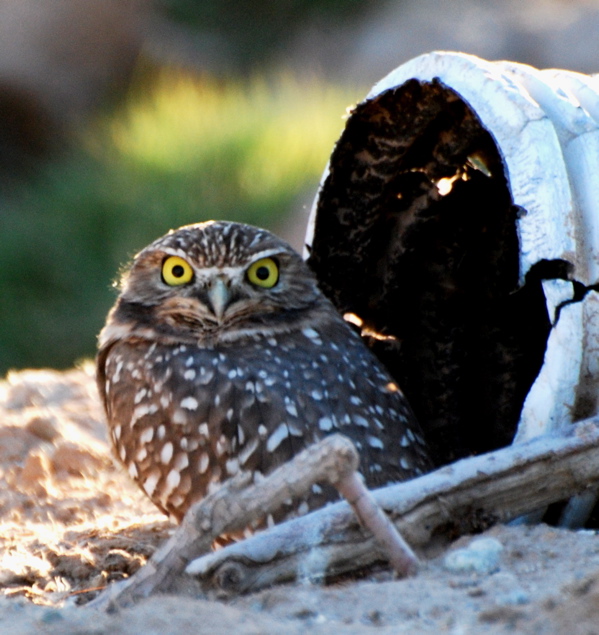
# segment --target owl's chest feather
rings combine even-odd
[[[256,338],[237,344],[205,348],[183,344],[176,346],[122,341],[113,346],[105,361],[105,392],[111,439],[118,457],[156,505],[175,515],[223,480],[242,470],[267,473],[307,446],[331,432],[340,431],[351,437],[363,455],[367,480],[376,485],[381,480],[399,480],[421,468],[404,448],[418,442],[401,394],[389,388],[390,379],[352,333],[340,331],[344,338],[306,327],[298,333]],[[406,428],[398,443],[391,440],[397,433],[390,421]]]

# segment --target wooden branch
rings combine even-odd
[[[483,529],[496,522],[504,522],[556,501],[586,492],[599,485],[599,427],[593,419],[573,426],[569,435],[542,437],[474,458],[463,460],[414,480],[385,488],[372,493],[375,500],[391,517],[409,543],[415,547],[424,547],[436,540],[445,543],[463,534]],[[252,591],[299,577],[316,578],[358,570],[380,559],[372,538],[359,527],[348,505],[337,503],[200,558],[186,568],[187,573],[198,576],[206,592],[217,589],[231,594]]]
[[[256,484],[250,484],[251,474],[243,473],[227,482],[217,491],[191,507],[176,532],[131,579],[112,586],[87,606],[109,610],[126,605],[156,592],[168,590],[180,577],[190,560],[209,552],[216,537],[241,531],[257,521],[278,510],[286,500],[304,496],[315,482],[329,482],[345,495],[361,521],[372,530],[379,545],[400,574],[405,575],[415,571],[418,561],[415,555],[398,534],[397,530],[376,505],[356,471],[359,463],[357,451],[349,439],[338,434],[330,436],[301,453]],[[226,566],[217,572],[221,587],[232,579],[233,573]]]
[[[389,518],[376,502],[371,493],[365,486],[361,476],[356,472],[352,472],[344,480],[334,485],[351,506],[353,511],[364,527],[368,528],[384,554],[388,557],[390,563],[398,575],[402,576],[415,574],[418,568],[419,560],[408,544],[404,540]]]

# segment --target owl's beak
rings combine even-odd
[[[231,295],[229,288],[222,279],[217,278],[207,293],[210,304],[214,314],[219,320],[222,319],[224,312],[229,304],[230,303]]]

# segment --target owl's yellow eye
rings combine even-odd
[[[194,273],[192,267],[182,258],[175,256],[169,256],[164,262],[162,266],[162,278],[165,283],[170,286],[178,286],[186,284],[192,280]]]
[[[272,288],[278,282],[279,276],[279,269],[277,263],[271,258],[262,258],[251,265],[247,271],[247,278],[253,285],[265,288]]]

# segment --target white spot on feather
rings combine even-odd
[[[216,452],[219,457],[229,451],[229,443],[227,438],[222,434],[216,444]]]
[[[295,403],[286,400],[286,402],[285,406],[286,410],[291,416],[295,417],[299,416],[298,415],[297,409]]]
[[[160,472],[154,472],[147,477],[143,483],[143,488],[147,495],[151,497],[155,490],[160,477]]]
[[[367,438],[369,445],[374,448],[379,449],[384,449],[384,445],[382,441],[377,437],[372,436],[368,435]]]
[[[198,469],[201,474],[205,473],[207,470],[209,466],[209,458],[208,454],[204,453],[203,452],[200,456],[198,464]]]
[[[353,423],[358,426],[367,428],[369,427],[369,423],[368,422],[365,418],[360,415],[354,415],[352,418]]]
[[[112,377],[112,382],[116,383],[120,381],[120,374],[122,370],[123,366],[123,361],[121,358],[117,363],[115,371]]]
[[[150,427],[144,429],[142,433],[140,434],[139,438],[142,443],[146,444],[152,441],[152,440],[154,436],[154,428]]]
[[[203,367],[200,370],[200,376],[197,382],[202,385],[206,385],[211,382],[214,376],[214,371],[211,369],[208,370]]]
[[[238,455],[239,461],[241,465],[245,465],[245,464],[251,456],[258,446],[258,439],[254,439],[248,443],[245,447],[241,449]]]
[[[198,403],[197,399],[191,396],[188,396],[182,400],[180,404],[182,408],[184,408],[190,410],[196,410],[199,404]]]
[[[179,453],[176,457],[174,463],[174,468],[180,471],[184,469],[189,466],[189,456],[185,453]]]
[[[318,345],[322,345],[322,341],[318,332],[312,328],[308,327],[301,330],[304,336],[311,340],[314,344]]]
[[[318,422],[319,428],[323,431],[330,431],[333,427],[333,422],[330,417],[321,417]]]
[[[172,442],[167,442],[163,447],[160,454],[160,458],[161,462],[165,465],[169,463],[173,455],[174,448]]]
[[[270,436],[268,439],[266,446],[267,451],[272,452],[289,436],[289,431],[288,427],[286,423],[281,423]]]
[[[234,476],[239,470],[239,463],[238,459],[233,458],[226,461],[226,464],[225,464],[227,472],[229,476]]]
[[[172,469],[167,476],[166,481],[166,486],[167,488],[165,492],[165,496],[168,496],[179,484],[181,480],[181,475],[176,469]]]
[[[298,515],[301,516],[305,515],[310,511],[308,503],[304,501],[298,506],[297,511]]]
[[[133,426],[143,417],[151,413],[151,406],[146,404],[136,406],[132,414],[130,425]]]
[[[183,410],[177,409],[173,414],[171,419],[172,423],[178,425],[182,425],[186,424],[188,420],[188,416],[187,415]]]

